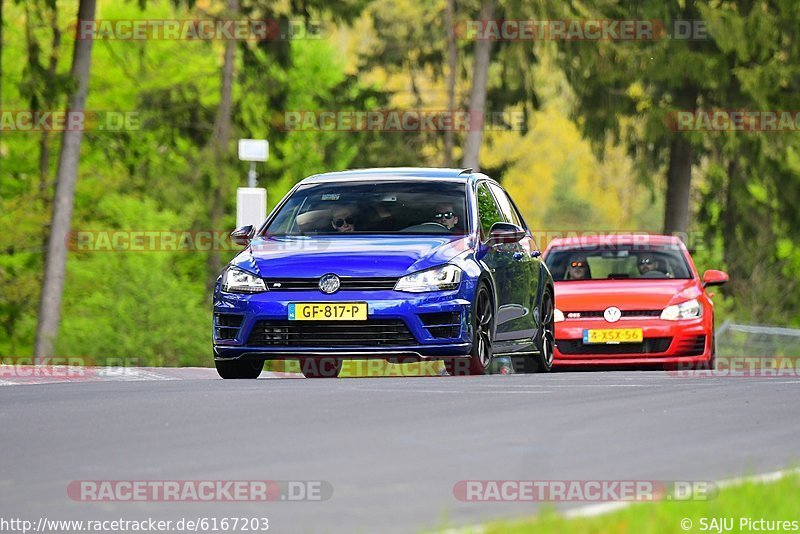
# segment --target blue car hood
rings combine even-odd
[[[369,277],[398,277],[413,272],[445,263],[470,248],[471,240],[470,236],[346,236],[280,237],[257,238],[230,263],[264,277],[298,278],[319,277],[328,273],[334,273],[340,276]]]

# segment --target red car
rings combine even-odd
[[[714,364],[714,307],[707,289],[711,286],[724,284],[728,279],[727,273],[710,269],[700,278],[687,249],[679,237],[634,234],[553,239],[543,255],[555,281],[555,329],[556,345],[554,366],[592,365],[653,364],[672,366],[679,364]]]

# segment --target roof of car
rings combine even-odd
[[[473,173],[472,169],[407,167],[399,167],[397,168],[380,168],[358,169],[317,174],[304,179],[301,183],[314,183],[335,181],[374,180],[408,179],[410,178],[467,181],[477,176],[484,176]]]
[[[644,232],[609,232],[605,233],[599,232],[565,232],[565,237],[554,237],[549,240],[548,248],[563,247],[568,248],[572,247],[595,246],[607,244],[612,245],[646,244],[653,245],[683,245],[682,240],[677,236],[670,235],[652,234]]]

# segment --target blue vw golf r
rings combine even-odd
[[[284,198],[259,229],[246,225],[231,233],[234,241],[247,247],[232,260],[217,280],[213,301],[213,348],[216,367],[222,378],[256,378],[268,359],[298,359],[305,377],[337,377],[344,359],[382,358],[393,363],[442,359],[449,374],[483,374],[489,371],[494,356],[509,354],[520,372],[549,371],[553,361],[554,299],[552,278],[518,209],[501,186],[484,174],[455,169],[391,168],[347,171],[315,175],[301,181]]]

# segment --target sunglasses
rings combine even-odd
[[[340,228],[346,225],[355,225],[355,217],[350,216],[343,218],[335,218],[332,222],[335,228]]]
[[[581,261],[574,261],[570,263],[571,268],[582,268],[586,266],[585,262]]]
[[[439,219],[443,218],[450,219],[454,217],[455,213],[451,211],[449,212],[445,212],[433,214],[435,219]]]
[[[650,258],[643,258],[639,260],[639,265],[649,265],[654,263],[654,260]]]

